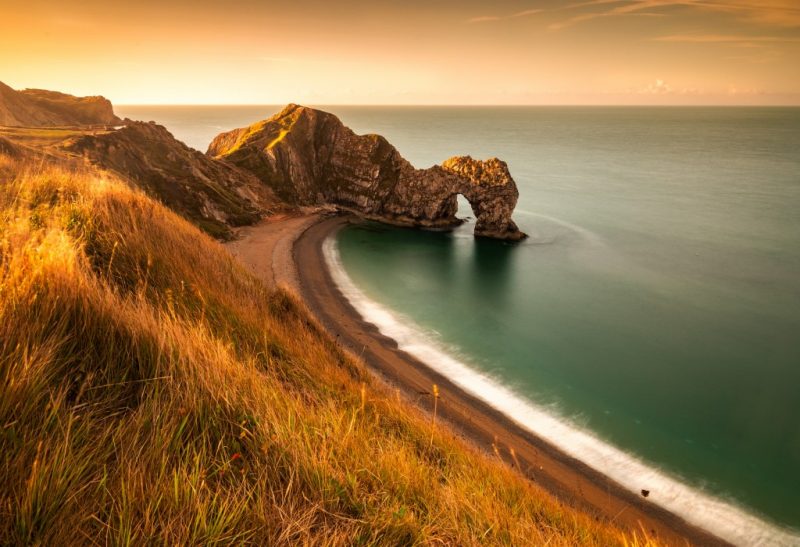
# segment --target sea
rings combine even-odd
[[[382,133],[414,166],[429,167],[457,154],[506,160],[521,193],[514,219],[530,237],[518,245],[472,238],[473,214],[466,200],[459,201],[459,215],[468,221],[453,232],[430,232],[366,223],[345,228],[324,247],[336,282],[361,314],[406,349],[526,427],[635,492],[650,490],[650,500],[739,545],[800,545],[800,108],[700,107],[441,107],[325,106],[358,133]],[[191,147],[204,151],[215,134],[263,119],[280,110],[280,106],[120,106],[118,115],[159,122]]]

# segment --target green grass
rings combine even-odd
[[[86,171],[25,170],[6,160],[0,162],[0,475],[0,544],[361,544],[512,544],[587,545],[639,544],[641,540],[562,505],[498,461],[475,452],[446,429],[373,382],[360,363],[341,352],[290,293],[269,291],[209,236],[138,191]]]

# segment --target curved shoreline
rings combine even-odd
[[[352,217],[341,216],[308,223],[293,239],[290,259],[296,276],[295,283],[287,283],[296,290],[318,320],[336,339],[341,345],[362,359],[370,369],[395,388],[399,389],[415,404],[429,412],[431,398],[429,392],[433,384],[438,384],[441,394],[438,413],[461,435],[482,451],[491,453],[493,442],[497,445],[504,460],[513,465],[509,450],[512,446],[523,473],[567,504],[634,530],[644,529],[662,541],[672,544],[728,545],[727,543],[708,532],[688,523],[680,517],[626,489],[604,475],[532,433],[483,401],[470,394],[417,358],[398,348],[396,341],[382,334],[376,326],[364,320],[339,289],[331,274],[323,252],[323,243],[339,229],[350,222]]]

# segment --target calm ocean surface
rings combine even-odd
[[[429,335],[432,344],[538,407],[693,488],[727,501],[780,526],[800,529],[800,108],[673,108],[553,107],[509,108],[345,107],[327,107],[357,132],[383,133],[415,166],[426,167],[457,154],[506,159],[521,192],[515,220],[531,237],[518,246],[472,239],[469,223],[452,233],[429,233],[370,224],[343,230],[337,240],[338,257],[346,274],[363,295]],[[270,116],[280,108],[267,107],[117,107],[119,115],[162,122],[180,139],[203,152],[215,134]],[[640,488],[650,488],[658,501],[658,485],[644,483]],[[732,538],[761,538],[750,530]],[[467,218],[472,213],[465,201],[459,212]]]

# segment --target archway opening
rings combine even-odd
[[[476,215],[470,203],[465,196],[460,193],[455,195],[456,196],[457,206],[456,217],[465,221],[468,223],[474,224],[476,220]]]

